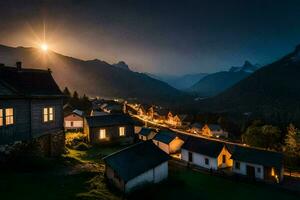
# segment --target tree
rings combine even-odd
[[[67,97],[71,97],[71,94],[68,88],[66,86],[63,91],[63,94]]]
[[[300,135],[298,129],[292,124],[290,124],[287,128],[287,134],[285,138],[285,150],[288,154],[293,155],[300,154]]]
[[[246,131],[242,136],[242,141],[249,145],[254,146],[265,148],[276,148],[279,143],[280,137],[280,129],[274,126],[270,125],[266,125],[262,126],[260,122],[258,124],[256,120],[252,125],[248,127]]]

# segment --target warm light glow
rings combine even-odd
[[[41,44],[40,48],[45,52],[49,51],[48,50],[48,45],[46,43],[42,43],[44,44]]]

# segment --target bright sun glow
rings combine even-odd
[[[44,51],[46,52],[48,49],[48,45],[44,43],[42,44],[41,44],[40,48]]]

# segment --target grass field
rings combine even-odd
[[[97,199],[112,199],[116,200],[121,199],[118,194],[108,189],[103,179],[102,173],[88,172],[82,172],[75,174],[63,173],[69,169],[69,166],[60,165],[47,171],[31,172],[0,172],[0,199],[7,200],[21,199],[24,200],[47,200],[53,199],[57,200],[78,199],[90,200]],[[161,199],[198,200],[227,199],[234,200],[261,199],[263,198],[275,200],[295,200],[300,198],[294,194],[278,189],[274,187],[259,183],[247,183],[228,180],[223,178],[179,168],[171,167],[170,172],[169,180],[157,185],[150,186],[145,189],[136,192],[129,196],[128,199],[138,200],[143,199]],[[94,147],[86,151],[71,150],[69,154],[64,157],[67,161],[73,159],[78,161],[78,163],[92,163],[99,162],[100,158],[122,148],[118,147]]]

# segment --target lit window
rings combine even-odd
[[[119,136],[125,136],[125,127],[119,127]]]
[[[99,138],[101,139],[105,139],[106,137],[106,130],[104,129],[100,129],[100,133]]]
[[[3,109],[0,109],[0,126],[3,126]]]
[[[275,171],[273,167],[271,169],[271,176],[275,176]]]
[[[54,111],[53,107],[45,107],[43,110],[43,121],[45,122],[54,121]]]
[[[13,108],[9,108],[5,109],[5,123],[6,125],[10,125],[14,124],[14,115]]]

